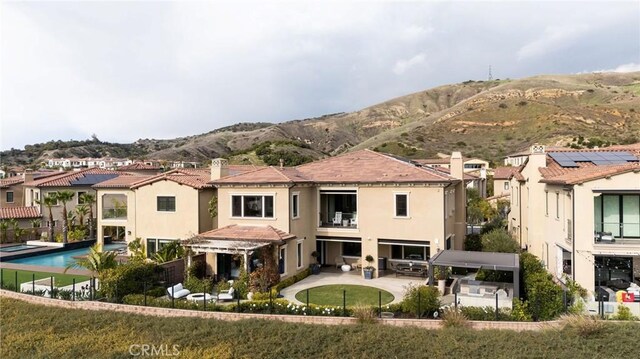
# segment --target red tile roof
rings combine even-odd
[[[441,167],[434,167],[436,168],[432,168],[436,171],[441,172],[447,175],[450,175],[451,171],[449,168]],[[481,178],[478,176],[474,175],[470,173],[464,173],[464,179],[467,180],[475,180]]]
[[[497,167],[494,171],[494,177],[493,175],[494,180],[508,180],[518,171],[518,167]]]
[[[137,162],[129,165],[123,166],[117,168],[118,171],[126,171],[141,170],[145,170],[154,171],[152,170],[160,171],[162,168],[158,166],[155,166],[147,164],[143,162]]]
[[[150,178],[151,176],[127,175],[119,176],[115,178],[101,182],[91,187],[95,188],[129,188],[133,184]]]
[[[24,178],[23,174],[18,176],[14,176],[9,178],[0,179],[0,188],[6,188],[10,186],[24,182]],[[56,175],[60,175],[60,171],[53,171],[51,172],[33,172],[34,179],[42,179]]]
[[[8,208],[0,208],[0,219],[23,219],[40,218],[41,216],[39,212],[39,207],[10,207]]]
[[[430,182],[451,182],[457,180],[446,174],[431,168],[420,167],[414,163],[388,155],[368,150],[361,150],[293,167],[280,168],[276,167],[270,167],[233,176],[227,177],[211,182],[217,184],[300,183],[310,182],[315,183],[395,183]]]
[[[34,187],[66,187],[71,186],[71,182],[81,178],[88,174],[105,174],[126,175],[130,175],[121,172],[97,168],[89,168],[84,170],[64,172],[60,174],[49,176],[45,178],[39,178],[24,184],[25,186]]]
[[[562,167],[548,155],[546,158],[546,167],[538,168],[543,178],[541,182],[545,183],[573,185],[611,176],[631,172],[640,172],[640,162],[629,162],[625,164],[596,165],[591,162],[576,162],[578,167]],[[600,152],[623,151],[628,152],[640,159],[640,143],[637,144],[612,146],[599,149],[570,149],[554,150],[549,152]]]
[[[168,180],[180,184],[192,187],[196,189],[213,188],[213,185],[209,183],[210,179],[210,169],[176,169],[171,171],[161,174],[143,179],[142,180],[131,184],[130,188],[134,189],[160,181]]]
[[[255,241],[269,241],[280,242],[296,238],[296,236],[278,229],[271,226],[241,226],[235,224],[198,234],[196,237],[200,239],[221,239]]]

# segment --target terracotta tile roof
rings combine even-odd
[[[133,184],[150,178],[151,176],[126,175],[125,175],[123,176],[119,176],[115,178],[101,182],[91,187],[95,188],[129,188]]]
[[[0,208],[0,219],[20,219],[41,218],[38,207],[10,207],[8,208]]]
[[[443,174],[450,175],[451,172],[449,168],[441,167],[432,168],[435,170],[435,171],[445,173]],[[464,173],[464,179],[467,180],[475,180],[481,178],[478,176],[474,175],[470,173]]]
[[[280,242],[296,238],[296,236],[278,229],[271,226],[241,226],[234,224],[199,234],[196,237],[200,239],[222,239],[235,240],[258,241],[267,241]]]
[[[233,176],[226,177],[212,182],[216,184],[257,183],[382,183],[440,182],[457,181],[448,175],[432,168],[421,167],[412,162],[369,150],[361,150],[293,167],[280,168],[276,167],[270,167]]]
[[[546,155],[546,167],[538,168],[543,178],[541,182],[545,183],[573,185],[611,176],[631,172],[640,172],[640,162],[630,162],[623,164],[597,165],[591,162],[576,162],[577,167],[562,167],[551,157]],[[637,144],[612,146],[599,149],[566,149],[549,151],[546,153],[561,152],[602,152],[623,151],[632,154],[640,159],[640,143]]]
[[[155,170],[160,171],[162,168],[158,166],[155,166],[147,164],[143,162],[137,162],[129,165],[123,166],[117,168],[118,171],[122,171],[143,170],[151,170],[149,171]]]
[[[265,168],[265,166],[247,165],[228,165],[229,175],[234,175],[242,173],[244,173],[256,170],[256,169]]]
[[[0,179],[0,188],[6,188],[10,186],[24,182],[24,175],[16,176],[4,179]],[[51,172],[34,172],[34,179],[42,179],[56,175],[61,173],[57,171],[53,171]]]
[[[161,174],[143,179],[142,180],[131,184],[130,188],[134,189],[137,188],[160,181],[167,180],[180,184],[192,187],[196,189],[213,188],[213,185],[209,183],[210,179],[210,170],[205,168],[206,169],[177,169]]]
[[[89,168],[81,170],[65,172],[61,174],[54,175],[43,178],[39,178],[24,184],[25,186],[34,187],[67,187],[71,186],[71,183],[84,177],[91,174],[104,175],[110,174],[115,175],[130,175],[125,173],[109,170],[97,168]]]
[[[508,180],[518,171],[518,167],[514,167],[510,166],[511,167],[497,167],[494,171],[494,177],[493,175],[494,180]]]
[[[441,164],[450,164],[450,158],[434,158],[430,159],[418,159],[412,160],[415,162],[422,165]]]

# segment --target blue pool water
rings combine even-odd
[[[0,248],[0,251],[3,252],[14,252],[31,249],[38,248],[38,246],[28,245],[17,245],[13,246],[9,246]]]
[[[11,260],[7,263],[13,263],[29,265],[60,267],[65,267],[69,264],[74,262],[73,257],[87,254],[89,251],[89,247],[84,248],[54,253],[38,255],[29,257]],[[127,247],[122,244],[109,244],[104,246],[104,250],[115,250],[125,248]]]

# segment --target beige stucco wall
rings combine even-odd
[[[0,188],[0,208],[20,207],[25,205],[23,193],[23,188],[22,184],[15,184],[17,185],[8,186],[8,188]],[[7,192],[13,192],[13,202],[6,202],[7,196]]]
[[[494,178],[493,182],[494,188],[494,196],[509,194],[511,193],[511,187],[510,180],[505,180],[499,179],[501,180],[495,180]],[[508,189],[504,189],[505,183],[509,183],[509,187]]]
[[[46,225],[46,221],[48,220],[48,211],[46,206],[36,204],[35,202],[36,192],[41,200],[43,198],[50,193],[61,191],[70,191],[75,193],[73,199],[67,203],[67,209],[68,213],[72,213],[78,205],[78,192],[84,192],[92,194],[95,196],[96,192],[92,187],[87,187],[73,186],[75,187],[42,187],[44,188],[28,187],[24,187],[24,203],[27,205],[39,206],[42,216],[43,226]],[[63,207],[61,202],[57,205],[52,207],[52,213],[55,221],[61,222]],[[94,216],[96,216],[96,206],[94,203]]]
[[[135,192],[128,189],[99,189],[96,191],[97,223],[97,239],[99,243],[102,243],[104,238],[104,226],[120,226],[125,227],[125,238],[128,243],[136,239],[136,207]],[[103,219],[103,203],[106,195],[124,195],[127,199],[127,217],[123,219],[114,219],[116,218]]]
[[[270,225],[289,233],[289,191],[288,187],[253,187],[247,188],[225,187],[218,189],[218,227],[220,228],[232,224],[262,226],[266,226]],[[236,218],[232,217],[231,204],[231,195],[274,195],[274,218]]]

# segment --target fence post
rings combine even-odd
[[[90,296],[90,300],[93,301],[93,277],[90,278],[89,288]]]
[[[0,288],[4,287],[3,274],[3,270],[4,269],[0,268]]]
[[[271,288],[269,288],[269,303],[270,301],[269,307],[269,311],[271,315],[273,312],[273,308],[272,293]],[[239,304],[239,301],[238,302]]]
[[[346,290],[343,290],[343,316],[346,316]]]
[[[35,273],[32,273],[32,294],[35,295]]]
[[[175,308],[175,289],[173,285],[171,288],[171,298],[172,308]]]
[[[421,294],[419,288],[418,290],[418,295],[417,312],[417,318],[420,319],[421,317]]]
[[[53,283],[54,279],[52,275],[50,278],[50,290],[51,290],[50,294],[50,298],[53,299],[54,299],[54,294],[53,289],[54,291],[54,285]]]
[[[380,289],[378,293],[379,294],[378,298],[379,300],[379,306],[378,310],[379,308],[378,315],[380,319],[381,317],[382,310],[381,303],[381,293]]]
[[[500,320],[499,319],[499,305],[498,298],[498,294],[496,291],[495,298],[496,307],[495,311],[496,321]]]
[[[14,272],[15,276],[15,280],[14,281],[16,290],[15,288],[16,293],[17,292],[19,292],[18,281],[18,272],[17,270]]]
[[[76,283],[75,278],[72,278],[72,301],[75,301],[76,292],[75,287]]]
[[[240,312],[240,296],[238,296],[237,299],[237,311]],[[235,293],[234,294],[235,296]]]
[[[457,293],[458,292],[454,293],[454,303],[455,309],[457,312],[458,306],[458,302]]]
[[[204,289],[203,306],[203,311],[206,311],[207,293],[208,295],[207,284],[209,283],[205,282]],[[205,268],[205,278],[206,276],[206,266]],[[206,260],[206,253],[205,255],[205,262]]]
[[[307,289],[306,292],[306,306],[309,307],[309,289]]]
[[[144,300],[144,306],[147,306],[147,293],[146,282],[143,282],[143,286]]]
[[[568,309],[567,292],[568,291],[564,290],[563,293],[564,312],[567,313]]]

